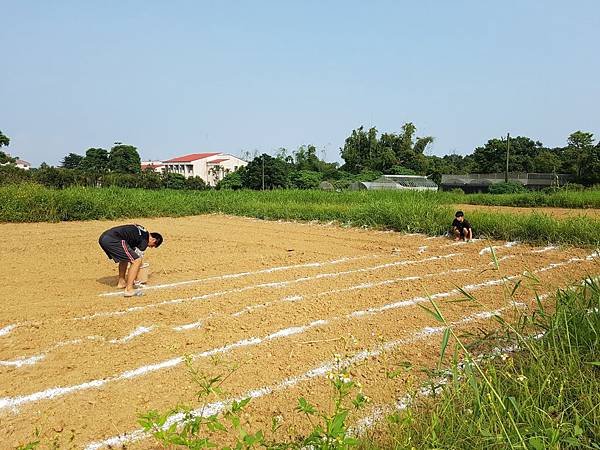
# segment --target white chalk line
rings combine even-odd
[[[26,366],[34,365],[46,359],[47,355],[60,347],[81,345],[86,342],[93,341],[117,345],[126,344],[138,336],[152,332],[157,326],[139,326],[129,334],[121,338],[110,339],[97,335],[86,336],[83,338],[59,342],[33,356],[19,356],[9,360],[0,360],[0,366],[20,368]],[[202,322],[196,322],[194,323],[171,327],[175,331],[185,331],[202,327]]]
[[[408,265],[461,256],[461,253],[451,253],[449,254],[436,256],[419,260],[404,260],[387,263],[369,267],[338,272],[322,273],[315,276],[304,277],[293,280],[277,282],[273,282],[251,285],[239,288],[209,293],[197,296],[173,299],[159,302],[129,307],[123,310],[99,312],[89,315],[66,319],[70,321],[80,321],[106,317],[116,317],[138,312],[148,309],[171,305],[204,300],[257,289],[276,289],[288,286],[292,284],[310,281],[318,279],[336,277],[356,273],[373,271],[398,266]],[[7,329],[6,334],[10,333],[18,324],[12,324],[2,329]]]
[[[208,319],[216,317],[238,317],[255,310],[272,306],[279,303],[304,301],[309,298],[326,296],[339,293],[348,292],[361,289],[369,289],[376,287],[393,284],[405,281],[413,281],[447,275],[469,272],[473,270],[469,268],[460,268],[443,272],[428,274],[421,276],[410,276],[391,279],[368,283],[363,283],[345,288],[319,292],[312,294],[291,296],[282,298],[276,301],[247,307],[241,310],[231,314],[212,314],[200,321],[187,324],[172,326],[171,329],[178,332],[201,328],[202,324]],[[44,360],[48,353],[57,348],[67,345],[73,345],[85,343],[82,339],[60,342],[49,348],[37,355],[27,357],[20,356],[8,361],[0,361],[0,365],[11,366],[19,368],[28,365],[32,365]],[[149,333],[157,329],[157,326],[138,326],[133,332],[122,338],[108,340],[101,336],[88,336],[87,339],[111,343],[112,344],[123,344],[128,342],[140,335]]]
[[[461,256],[461,253],[448,253],[450,254],[435,256],[417,260],[404,260],[387,263],[369,267],[336,272],[321,273],[313,276],[302,277],[292,280],[262,283],[228,290],[214,292],[196,296],[167,300],[159,302],[130,307],[123,310],[99,312],[91,315],[83,316],[70,319],[76,321],[85,320],[89,320],[101,317],[109,317],[120,316],[153,308],[170,305],[209,299],[252,290],[263,289],[277,289],[300,283],[322,279],[338,277],[351,274],[370,272],[389,268],[422,263]]]
[[[4,336],[9,334],[16,328],[18,324],[11,324],[6,326],[5,326],[2,328],[0,328],[0,336]]]
[[[149,286],[143,286],[142,290],[151,290],[164,289],[214,281],[240,278],[248,276],[272,273],[302,268],[312,268],[345,263],[363,259],[370,259],[383,257],[388,255],[367,255],[365,256],[340,258],[335,260],[320,262],[315,262],[284,266],[273,267],[259,270],[212,276],[206,278]],[[99,296],[118,296],[123,294],[122,290],[99,294]]]
[[[484,247],[479,253],[479,255],[483,255],[487,253],[491,253],[493,248],[494,251],[499,250],[505,248],[510,248],[519,245],[519,242],[513,241],[512,242],[508,242],[503,245],[498,246]]]
[[[130,379],[165,369],[174,367],[183,363],[184,357],[178,357],[123,372],[118,375],[65,387],[57,387],[22,396],[0,398],[0,410],[10,408],[14,410],[21,405],[54,398],[80,391],[99,388],[109,383]],[[395,302],[375,308],[353,312],[344,316],[333,317],[328,320],[318,320],[303,326],[286,328],[270,334],[261,339],[254,337],[192,355],[192,359],[196,359],[228,352],[236,348],[258,345],[264,342],[291,335],[302,333],[312,328],[326,325],[334,321],[345,319],[351,319],[380,313],[393,309],[406,307],[435,298],[441,298],[449,296],[449,292],[460,292],[457,288],[447,292],[438,293],[428,297],[416,297],[412,299]],[[517,275],[489,281],[462,287],[466,291],[473,291],[485,287],[501,284],[508,280],[519,277]],[[574,262],[578,262],[597,257],[598,251],[586,258],[574,258],[562,263],[556,263],[536,271],[549,270]]]
[[[335,369],[339,363],[335,361],[328,361],[300,375],[287,378],[276,384],[253,389],[246,392],[241,396],[211,403],[193,411],[192,415],[205,417],[222,412],[235,401],[240,401],[247,398],[256,399],[286,390],[311,379],[324,376],[329,372]],[[341,364],[347,366],[353,365],[399,347],[411,344],[441,333],[445,330],[446,327],[425,327],[408,337],[386,342],[370,350],[364,350],[351,357],[342,360]],[[96,441],[86,445],[85,450],[97,450],[109,446],[113,447],[145,439],[152,436],[139,429],[134,431],[100,441]],[[449,324],[449,326],[463,325],[478,320],[488,319],[494,316],[499,315],[510,307],[500,308],[500,309],[476,313]],[[170,416],[166,421],[163,427],[166,429],[174,424],[181,424],[184,420],[184,414],[178,413]]]

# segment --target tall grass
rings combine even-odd
[[[75,187],[62,190],[56,190],[34,185],[0,186],[0,222],[28,222],[139,218],[144,217],[185,216],[217,212],[265,219],[336,221],[343,224],[383,228],[398,231],[439,235],[447,232],[453,216],[452,206],[443,204],[446,198],[436,192],[401,192],[387,191],[335,192],[287,190],[262,192],[252,191],[202,191],[152,190],[115,188],[99,189]],[[474,226],[476,236],[541,243],[551,242],[594,246],[600,239],[600,221],[581,218],[558,220],[542,215],[515,215],[474,212],[469,217]]]
[[[523,350],[513,354],[506,353],[478,364],[470,363],[444,387],[440,396],[420,401],[406,411],[390,417],[390,428],[385,441],[376,439],[364,445],[368,448],[410,449],[414,448],[491,449],[517,448],[522,449],[600,449],[600,284],[588,280],[585,285],[574,290],[559,291],[554,304],[548,310],[538,301],[539,309],[531,316],[522,318],[520,327],[510,326],[511,342],[520,342]],[[543,333],[541,339],[527,339],[522,333],[522,326],[527,326],[530,334]]]
[[[565,190],[553,193],[531,192],[508,194],[459,194],[452,192],[440,192],[439,201],[443,203],[459,203],[479,205],[523,207],[550,207],[573,208],[600,208],[600,189],[586,189],[588,190],[576,191]]]

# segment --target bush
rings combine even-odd
[[[240,170],[228,174],[217,184],[216,189],[231,190],[237,190],[242,189],[241,168]]]
[[[290,177],[291,187],[299,189],[317,189],[322,179],[322,174],[313,171],[305,170],[296,171],[291,173]]]
[[[31,180],[32,176],[31,172],[17,167],[11,164],[5,165],[0,165],[0,185],[15,184],[26,182]]]
[[[501,183],[493,184],[489,186],[489,194],[510,194],[517,193],[526,192],[526,188],[522,184],[518,182],[508,181],[510,182],[505,182]]]

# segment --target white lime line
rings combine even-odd
[[[0,336],[4,336],[9,334],[16,328],[18,324],[11,324],[1,328],[0,329]]]
[[[151,332],[155,327],[153,326],[148,327],[140,326],[128,335],[124,337],[117,339],[113,339],[109,341],[108,342],[112,344],[120,344],[125,343],[133,339],[138,336]]]
[[[322,279],[339,277],[345,275],[375,271],[389,268],[422,263],[451,258],[462,255],[459,253],[450,253],[445,255],[435,256],[423,259],[415,260],[404,260],[387,263],[369,267],[336,272],[322,273],[312,276],[303,277],[292,280],[256,284],[239,288],[209,293],[197,296],[167,300],[159,302],[130,307],[119,311],[108,311],[95,313],[91,315],[78,317],[71,319],[76,321],[93,319],[101,317],[111,317],[120,316],[141,311],[152,308],[183,303],[203,300],[259,289],[277,289],[300,283]]]
[[[503,245],[499,246],[486,247],[482,249],[479,253],[479,255],[483,255],[487,253],[491,253],[492,249],[497,250],[504,248],[510,248],[519,245],[519,242],[513,241],[512,242],[508,242]]]
[[[180,365],[184,361],[182,357],[177,357],[157,363],[140,367],[117,375],[98,380],[94,380],[80,384],[64,387],[57,387],[22,396],[0,398],[0,410],[7,409],[15,409],[22,405],[58,397],[81,391],[99,388],[107,384],[133,378]],[[427,301],[431,298],[441,298],[449,296],[453,292],[459,293],[458,288],[450,291],[434,294],[429,297],[415,297],[411,299],[396,302],[362,311],[355,311],[344,316],[334,317],[328,320],[318,320],[302,326],[282,329],[263,338],[253,337],[220,347],[195,354],[190,356],[194,359],[210,356],[221,353],[225,353],[237,348],[258,345],[267,340],[272,340],[294,334],[302,333],[311,328],[324,326],[334,321],[345,319],[352,319],[363,316],[376,314],[390,310],[414,305],[418,303]],[[503,283],[508,279],[516,278],[517,275],[470,285],[462,287],[466,291],[473,291],[484,287],[497,285]],[[573,258],[568,262],[584,261],[585,259]],[[559,265],[552,264],[553,268]]]
[[[237,312],[228,315],[222,314],[212,314],[205,318],[204,321],[209,318],[223,316],[237,317],[255,310],[269,307],[278,303],[302,301],[308,298],[319,297],[361,289],[369,289],[375,287],[397,283],[404,281],[412,281],[451,274],[469,272],[473,270],[466,267],[443,272],[430,274],[422,276],[415,276],[403,277],[385,280],[379,282],[363,283],[345,288],[319,292],[302,296],[300,295],[285,297],[277,301],[264,303],[264,304],[249,306]],[[81,344],[83,341],[80,339],[76,340],[60,342],[56,344],[42,353],[43,357],[19,357],[10,361],[0,361],[0,365],[11,365],[15,367],[21,367],[25,365],[32,365],[43,360],[46,355],[56,348],[67,345]],[[129,335],[122,338],[108,340],[101,336],[87,336],[87,340],[96,340],[106,342],[113,344],[123,344],[128,342],[139,335],[149,333],[158,327],[155,326],[146,327],[140,326]],[[199,321],[192,323],[174,326],[171,328],[178,332],[201,328],[203,321]],[[28,361],[28,364],[19,364],[19,361]]]
[[[557,249],[558,247],[551,245],[545,247],[544,248],[533,250],[532,253],[543,253]]]
[[[256,399],[286,390],[311,379],[324,376],[337,367],[338,361],[328,361],[323,364],[312,369],[298,376],[287,378],[276,384],[250,390],[238,397],[215,402],[209,404],[192,412],[193,415],[205,417],[222,412],[235,400],[240,401],[247,398]],[[343,359],[340,363],[347,366],[361,362],[401,346],[412,344],[443,332],[446,327],[425,327],[406,338],[386,342],[371,350],[364,350],[349,358]],[[84,450],[98,450],[105,447],[116,447],[151,437],[142,430],[138,429],[121,435],[90,443],[86,446]],[[480,312],[448,324],[452,326],[461,325],[478,320],[485,319],[501,314],[507,307],[495,310]],[[184,422],[184,415],[180,413],[171,415],[166,421],[162,428],[166,429],[174,424],[178,424]]]
[[[273,267],[259,270],[220,275],[204,278],[164,284],[148,286],[143,287],[144,290],[152,290],[174,288],[188,285],[228,279],[233,279],[256,275],[272,273],[302,268],[313,268],[339,264],[364,259],[378,258],[386,255],[367,255],[356,257],[346,257],[334,260],[322,262],[316,262],[293,265]],[[122,290],[99,294],[99,296],[118,296],[123,294]]]
[[[17,358],[13,360],[4,360],[0,361],[0,366],[5,366],[19,368],[24,366],[33,365],[42,360],[46,358],[46,354],[42,354],[36,355],[26,358]]]

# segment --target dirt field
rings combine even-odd
[[[600,219],[600,209],[589,208],[587,209],[563,208],[535,207],[520,207],[498,206],[477,205],[465,204],[458,204],[453,206],[457,210],[462,210],[466,212],[476,211],[508,213],[513,214],[527,214],[535,212],[559,219],[562,219],[570,217],[577,217],[581,216],[594,219]]]
[[[293,434],[304,425],[293,411],[299,395],[323,405],[329,392],[326,377],[335,352],[355,360],[351,375],[362,382],[364,392],[372,398],[371,406],[353,417],[356,421],[403,396],[411,382],[410,375],[388,381],[385,370],[398,368],[402,361],[433,367],[438,356],[442,329],[419,306],[430,294],[440,302],[447,319],[460,328],[490,326],[489,313],[509,314],[517,307],[504,297],[502,276],[513,276],[516,282],[527,268],[540,280],[535,286],[540,294],[600,272],[600,264],[589,249],[544,247],[534,248],[523,244],[482,241],[465,244],[438,238],[311,224],[280,223],[214,215],[197,217],[138,220],[149,229],[164,233],[164,246],[146,252],[153,271],[145,296],[126,300],[115,291],[116,265],[109,262],[97,244],[99,234],[117,222],[0,225],[0,299],[0,439],[10,448],[31,440],[36,427],[46,442],[55,438],[66,448],[155,448],[154,442],[138,431],[137,415],[154,408],[163,411],[180,403],[194,405],[195,391],[181,356],[192,355],[196,367],[214,374],[221,370],[214,365],[214,357],[242,364],[226,383],[226,399],[254,396],[245,419],[249,426],[269,428],[272,415],[282,415],[285,433]],[[483,306],[447,301],[461,297],[455,285],[465,286]],[[527,277],[514,300],[531,303],[533,282]],[[495,245],[501,268],[494,271],[488,246]]]

